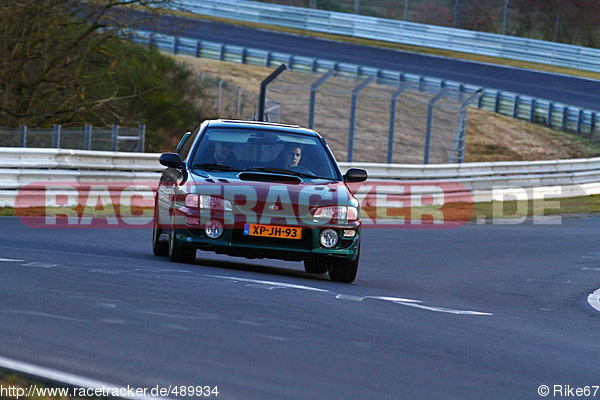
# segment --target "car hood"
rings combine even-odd
[[[268,216],[272,218],[282,217],[287,218],[293,216],[304,218],[311,214],[317,207],[328,206],[353,206],[358,207],[358,202],[353,196],[344,182],[322,179],[298,178],[294,176],[268,173],[247,173],[243,172],[199,171],[192,171],[190,178],[194,183],[194,189],[190,188],[189,192],[216,196],[229,200],[237,213],[253,212],[260,216]]]

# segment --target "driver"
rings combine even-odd
[[[288,144],[284,147],[283,154],[283,168],[287,168],[298,167],[302,156],[302,147],[297,144]]]

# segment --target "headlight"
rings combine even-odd
[[[320,234],[320,242],[323,247],[328,248],[332,248],[336,246],[338,242],[338,235],[336,231],[332,229],[324,229]]]
[[[185,203],[186,207],[195,208],[206,209],[221,210],[232,211],[232,205],[230,201],[217,197],[205,195],[192,194],[188,194],[185,199]]]
[[[356,207],[340,206],[327,206],[317,208],[314,215],[315,218],[321,218],[329,220],[334,219],[339,220],[343,220],[354,221],[358,220],[358,211]]]

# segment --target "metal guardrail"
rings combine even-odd
[[[444,201],[449,202],[453,196],[457,201],[471,196],[476,201],[489,201],[493,198],[534,189],[536,195],[546,197],[562,197],[588,194],[600,194],[600,158],[584,159],[520,162],[503,162],[421,165],[349,163],[339,163],[343,172],[351,167],[366,168],[369,174],[366,189],[370,183],[378,185],[378,195],[403,195],[402,186],[389,182],[444,182],[461,184],[457,193],[444,193]],[[159,154],[104,152],[58,149],[40,149],[0,148],[0,202],[0,206],[12,206],[18,192],[31,183],[101,182],[116,183],[157,182],[163,168],[158,162]],[[428,194],[428,186],[420,186],[421,194]]]
[[[190,55],[195,57],[269,67],[277,67],[284,62],[292,70],[323,73],[332,70],[342,74],[356,76],[376,76],[379,84],[387,82],[393,85],[402,82],[413,82],[423,86],[434,86],[451,89],[470,94],[474,94],[481,89],[479,86],[413,74],[321,59],[293,55],[288,53],[276,52],[167,35],[143,31],[136,31],[131,33],[133,40],[141,44],[157,46],[161,50],[176,54]],[[514,118],[544,125],[551,128],[592,138],[600,131],[598,112],[569,105],[509,92],[485,89],[478,100],[477,107]]]
[[[540,63],[557,66],[600,72],[600,49],[596,49],[530,39],[458,29],[344,13],[255,2],[243,0],[181,0],[179,6],[199,14],[265,24],[378,40],[411,45],[429,47],[481,55],[514,59]]]

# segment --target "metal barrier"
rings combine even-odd
[[[532,190],[535,196],[552,198],[600,194],[600,158],[584,159],[520,162],[506,162],[424,165],[340,163],[343,172],[351,167],[366,168],[370,177],[364,188],[369,189],[368,184],[378,185],[380,195],[403,195],[401,186],[389,182],[451,182],[460,184],[456,193],[444,193],[443,202],[460,201],[467,196],[477,201],[488,201]],[[17,193],[30,183],[69,182],[128,182],[134,184],[138,182],[157,182],[163,168],[158,162],[159,154],[150,154],[82,151],[78,150],[44,149],[0,148],[0,202],[0,206],[12,206]],[[423,185],[421,194],[427,194],[428,187]]]
[[[54,125],[52,129],[32,128],[22,124],[18,129],[0,128],[0,143],[6,147],[60,148],[87,150],[93,150],[132,151],[143,152],[145,147],[146,125],[140,125],[136,128],[121,127],[117,125],[107,128],[92,127],[92,125],[86,125],[82,128],[65,128],[60,125]]]
[[[153,45],[164,51],[174,54],[190,55],[195,57],[269,67],[277,67],[284,62],[290,70],[324,73],[333,70],[342,75],[362,77],[374,76],[382,81],[393,82],[397,85],[404,81],[422,85],[435,86],[474,95],[482,88],[478,86],[398,71],[387,70],[328,60],[297,56],[290,54],[243,47],[142,31],[131,32],[131,39],[140,44]],[[545,125],[550,128],[593,138],[600,131],[598,112],[573,106],[509,92],[485,89],[476,104],[480,108],[507,116]]]
[[[336,34],[453,51],[534,62],[557,66],[600,72],[600,49],[596,49],[530,39],[408,22],[344,13],[255,2],[243,0],[181,0],[179,6],[199,14],[271,25]]]

